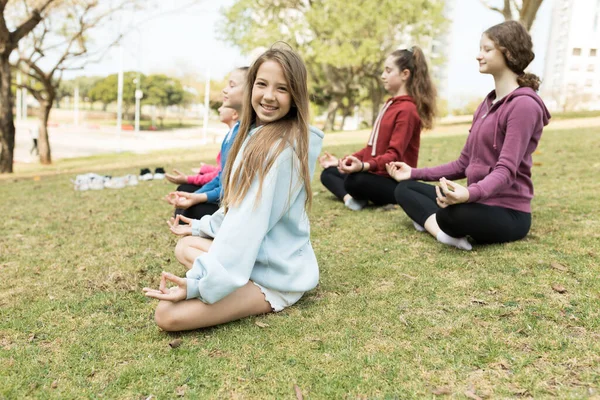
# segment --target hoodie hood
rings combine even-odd
[[[495,90],[491,91],[486,97],[484,102],[487,106],[487,111],[480,117],[481,112],[484,110],[482,106],[476,114],[476,118],[481,118],[486,116],[494,111],[493,115],[495,119],[495,124],[493,142],[493,146],[494,150],[497,150],[497,146],[496,142],[499,123],[503,112],[506,105],[516,98],[523,96],[531,97],[540,107],[542,111],[543,121],[544,126],[548,125],[551,116],[543,101],[533,89],[528,87],[519,87],[494,104],[491,103],[496,98]]]

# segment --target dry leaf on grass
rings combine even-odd
[[[445,386],[443,387],[436,388],[432,390],[432,394],[437,395],[435,396],[448,395],[452,394],[452,391],[450,387]]]
[[[566,293],[567,291],[565,287],[559,284],[554,284],[551,286],[554,291],[561,294]]]
[[[482,398],[475,393],[474,390],[469,389],[465,391],[464,394],[467,398],[474,400],[482,400]]]
[[[556,262],[552,262],[551,265],[552,268],[563,272],[568,272],[568,268],[565,266],[561,264]]]
[[[489,304],[485,301],[480,299],[473,298],[472,297],[471,302],[475,304],[485,305]]]
[[[51,383],[51,387],[52,389],[56,389],[58,386],[58,381],[56,380]]]
[[[409,275],[409,274],[404,273],[400,273],[400,276],[406,277],[407,278],[413,280],[417,279],[417,277]]]
[[[258,321],[256,321],[255,324],[256,325],[262,328],[270,327],[269,326],[269,325],[265,323]]]
[[[185,395],[185,393],[188,387],[187,385],[183,385],[176,388],[175,392],[178,397],[184,397]]]
[[[182,345],[182,339],[175,339],[169,343],[169,346],[174,349]]]
[[[294,385],[294,389],[296,397],[297,400],[303,400],[303,395],[301,390],[298,385]]]

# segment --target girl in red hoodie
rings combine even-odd
[[[488,94],[476,111],[466,144],[457,160],[440,166],[429,168],[413,168],[405,163],[397,162],[388,165],[388,173],[400,182],[395,192],[397,201],[412,220],[416,230],[426,230],[440,242],[466,250],[472,248],[467,236],[480,244],[509,242],[521,239],[528,233],[531,225],[531,200],[533,196],[533,185],[531,177],[532,155],[538,144],[544,126],[548,124],[550,116],[542,100],[536,93],[540,82],[538,76],[523,72],[534,58],[531,37],[524,27],[517,21],[508,21],[491,27],[483,33],[477,58],[480,73],[492,74],[495,84],[495,90]],[[440,181],[437,187],[413,180]],[[467,177],[466,187],[452,181]]]
[[[436,109],[435,101],[436,91],[429,74],[426,59],[421,49],[415,46],[410,49],[397,50],[387,57],[381,77],[385,88],[392,96],[383,106],[373,127],[367,146],[358,152],[340,159],[326,152],[319,159],[320,164],[324,169],[321,175],[321,183],[352,210],[360,210],[370,201],[376,205],[395,203],[394,192],[397,182],[391,178],[386,169],[386,164],[397,161],[402,161],[413,167],[417,167],[421,129],[431,129]]]

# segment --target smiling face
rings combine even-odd
[[[480,51],[476,58],[479,63],[479,72],[481,73],[495,75],[500,74],[508,68],[502,53],[496,46],[494,42],[485,34],[483,34],[480,41]]]
[[[251,104],[256,114],[257,118],[256,124],[261,125],[276,121],[286,116],[290,110],[292,102],[287,80],[285,78],[283,69],[278,62],[271,60],[266,60],[259,68],[252,89]]]
[[[225,107],[232,108],[240,114],[242,107],[243,94],[246,77],[246,72],[239,69],[237,69],[230,73],[228,82],[226,86],[222,91],[223,97],[223,106]]]

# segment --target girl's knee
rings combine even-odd
[[[193,237],[189,236],[185,236],[178,240],[174,251],[176,257],[180,262],[184,259],[184,255],[185,249],[189,247],[190,246],[190,242]]]
[[[332,172],[331,168],[335,168],[333,167],[329,167],[327,168],[326,168],[322,171],[320,176],[320,180],[323,185],[326,185],[331,178],[332,174]]]
[[[394,190],[394,199],[395,197],[397,203],[400,204],[402,203],[408,193],[410,184],[411,181],[406,180],[408,181],[401,181],[399,182]]]
[[[167,301],[160,301],[155,311],[155,321],[158,326],[164,331],[172,332],[181,330],[178,315],[173,309],[174,303]]]

